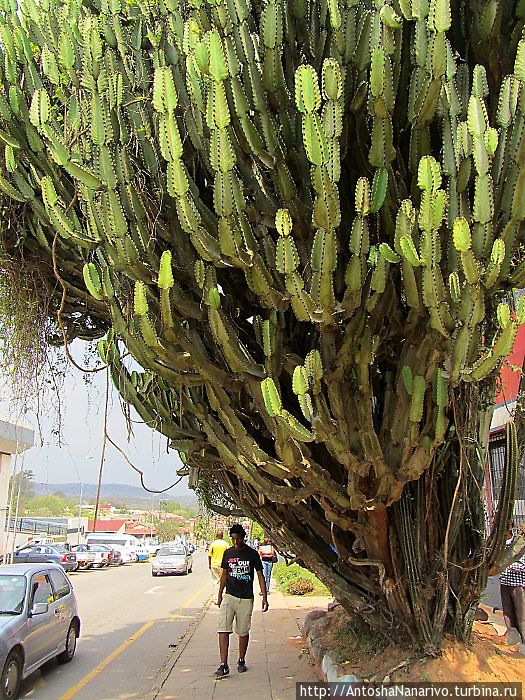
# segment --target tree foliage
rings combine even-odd
[[[158,3],[115,0],[3,1],[1,15],[0,135],[6,157],[0,187],[4,195],[3,247],[20,262],[19,275],[33,264],[49,283],[41,285],[66,337],[102,337],[100,351],[124,400],[134,405],[145,422],[168,437],[207,503],[225,514],[237,508],[258,518],[278,542],[295,552],[330,585],[343,604],[373,624],[401,628],[431,652],[438,648],[445,627],[460,636],[468,633],[489,566],[498,556],[514,496],[517,465],[513,430],[509,430],[509,471],[494,531],[485,543],[481,493],[485,452],[495,376],[525,317],[523,301],[514,309],[512,293],[525,279],[522,239],[525,137],[525,74],[524,5],[522,1],[385,0],[162,0]],[[123,358],[127,352],[136,360],[132,370]]]
[[[65,516],[74,514],[74,511],[71,507],[71,501],[63,498],[55,494],[35,497],[27,501],[25,505],[25,515],[32,516]]]
[[[24,469],[10,477],[10,485],[9,490],[11,497],[13,512],[16,508],[16,504],[18,501],[19,511],[24,513],[24,509],[29,501],[34,497],[35,490],[33,481],[34,477],[32,470],[28,469]]]

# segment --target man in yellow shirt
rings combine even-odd
[[[223,538],[223,531],[218,531],[216,535],[217,539],[211,543],[208,554],[208,560],[213,582],[215,586],[218,586],[222,572],[221,565],[224,553],[230,546]]]

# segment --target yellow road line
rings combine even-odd
[[[79,693],[85,686],[95,678],[124,651],[157,622],[163,620],[155,620],[144,624],[140,629],[124,642],[74,686],[58,699],[61,700],[69,700]],[[176,620],[182,613],[186,609],[211,585],[207,582],[192,596],[172,615],[168,619],[172,621]]]

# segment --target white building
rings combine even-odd
[[[13,455],[20,454],[34,445],[34,431],[29,428],[18,423],[11,422],[8,420],[0,418],[0,555],[6,552],[7,539],[6,526],[6,519],[8,503],[9,480],[11,473]]]

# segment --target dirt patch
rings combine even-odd
[[[517,649],[504,646],[495,628],[489,623],[483,624],[476,621],[471,641],[467,644],[461,644],[449,637],[445,638],[444,651],[440,657],[431,658],[416,654],[413,648],[390,645],[383,636],[374,634],[339,608],[327,614],[331,622],[326,628],[321,639],[322,646],[335,652],[342,669],[346,673],[355,675],[367,681],[431,681],[506,682],[525,681],[525,659],[519,656]]]

